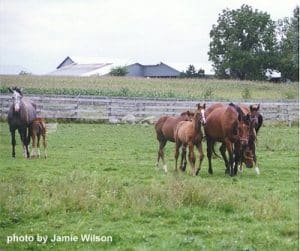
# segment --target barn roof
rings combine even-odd
[[[48,75],[63,76],[86,76],[95,75],[100,74],[98,75],[106,74],[109,72],[112,64],[110,63],[87,64],[79,64],[74,63],[67,65],[60,68],[48,74]]]

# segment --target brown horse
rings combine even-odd
[[[46,149],[47,147],[46,136],[47,130],[46,132],[46,127],[45,120],[41,118],[35,118],[32,122],[29,129],[31,138],[32,140],[32,146],[31,157],[35,157],[36,155],[36,149],[38,153],[38,157],[40,158],[40,141],[41,135],[43,140],[44,154],[45,158],[47,158],[47,153]],[[36,138],[37,140],[37,150],[36,147]]]
[[[254,162],[256,166],[255,165],[255,170],[258,175],[260,173],[259,168],[257,164],[256,148],[256,144],[257,136],[259,130],[262,125],[263,121],[263,117],[260,113],[259,111],[260,107],[260,104],[257,105],[250,105],[250,107],[243,105],[240,106],[244,114],[250,114],[250,124],[249,141],[248,145],[249,151],[253,152],[252,153]],[[241,162],[240,169],[241,171],[242,169],[242,164]],[[247,162],[245,167],[250,167],[248,166],[247,166]]]
[[[162,159],[164,171],[167,172],[167,165],[165,164],[164,155],[164,148],[167,142],[168,141],[175,142],[175,140],[174,135],[177,124],[182,121],[186,121],[190,120],[193,116],[194,114],[189,111],[187,111],[182,113],[178,116],[164,116],[160,118],[159,119],[155,124],[155,128],[157,139],[159,142],[159,147],[157,161],[156,165],[158,168],[159,160]]]
[[[177,162],[179,154],[179,150],[182,145],[183,147],[183,151],[182,155],[180,168],[184,171],[186,165],[182,163],[185,158],[185,150],[188,145],[189,150],[189,154],[188,156],[190,164],[192,168],[193,175],[195,176],[199,173],[204,156],[202,148],[202,144],[203,134],[201,130],[201,125],[205,125],[206,121],[205,116],[205,104],[203,105],[197,104],[197,108],[191,121],[183,121],[178,124],[175,133],[175,170],[177,170]],[[199,166],[197,170],[195,168],[195,164],[196,160],[194,152],[194,146],[196,146],[199,152]]]
[[[229,172],[231,176],[235,175],[237,171],[237,163],[241,158],[241,153],[240,149],[244,149],[248,144],[249,138],[249,134],[250,118],[249,114],[244,115],[242,111],[232,104],[230,105],[216,104],[214,108],[209,109],[205,129],[207,144],[207,155],[209,163],[209,173],[212,174],[213,172],[211,162],[212,153],[215,142],[221,142],[222,144],[220,148],[221,153],[226,165],[226,173]],[[229,156],[229,161],[227,160],[226,153],[226,149]]]

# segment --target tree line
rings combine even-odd
[[[266,79],[264,74],[267,69],[275,69],[281,72],[283,79],[288,79],[292,81],[299,81],[299,5],[293,11],[293,16],[284,18],[277,21],[273,21],[268,13],[257,10],[248,5],[242,5],[241,8],[232,10],[226,8],[220,13],[216,24],[214,24],[210,32],[210,41],[208,54],[209,60],[213,62],[213,67],[217,76],[221,78],[226,78],[231,77],[243,80],[257,80]]]

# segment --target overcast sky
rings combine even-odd
[[[0,0],[0,67],[6,65],[17,65],[22,66],[34,73],[41,74],[52,71],[66,56],[99,57],[127,59],[131,62],[154,63],[164,62],[168,64],[193,64],[197,67],[203,67],[207,74],[211,68],[207,53],[209,48],[209,33],[213,24],[217,23],[218,14],[225,8],[235,9],[247,4],[258,10],[268,12],[274,21],[284,17],[290,17],[298,2],[297,0],[272,1],[268,0],[214,0],[210,1],[192,0],[151,0],[147,1],[139,0],[51,0],[46,1],[32,0]]]

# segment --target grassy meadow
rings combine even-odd
[[[167,174],[155,168],[157,145],[153,126],[135,125],[81,124],[68,123],[58,124],[57,129],[48,132],[48,159],[23,159],[19,136],[16,159],[11,159],[11,151],[9,131],[6,123],[0,123],[0,250],[7,250],[298,250],[299,240],[298,196],[299,132],[297,126],[289,127],[278,125],[263,125],[258,138],[258,157],[261,173],[258,177],[252,169],[247,169],[233,178],[224,175],[224,167],[222,161],[217,158],[213,159],[214,175],[207,174],[207,157],[203,162],[202,169],[198,177],[191,177],[189,165],[186,173],[173,172],[173,143],[168,143],[166,149],[166,158],[169,170]],[[112,242],[53,242],[49,240],[44,244],[35,240],[31,242],[14,242],[7,245],[7,235],[31,236],[46,235],[50,238],[54,235],[71,235],[92,234],[112,237]]]
[[[241,101],[245,100],[272,101],[285,101],[298,99],[299,95],[299,83],[280,83],[276,84],[267,82],[239,81],[234,80],[202,79],[151,79],[137,78],[115,77],[60,77],[38,76],[8,76],[0,75],[0,93],[8,93],[7,87],[16,86],[23,87],[26,94],[57,94],[80,95],[91,95],[110,96],[133,97],[162,98],[171,98],[196,100]]]

